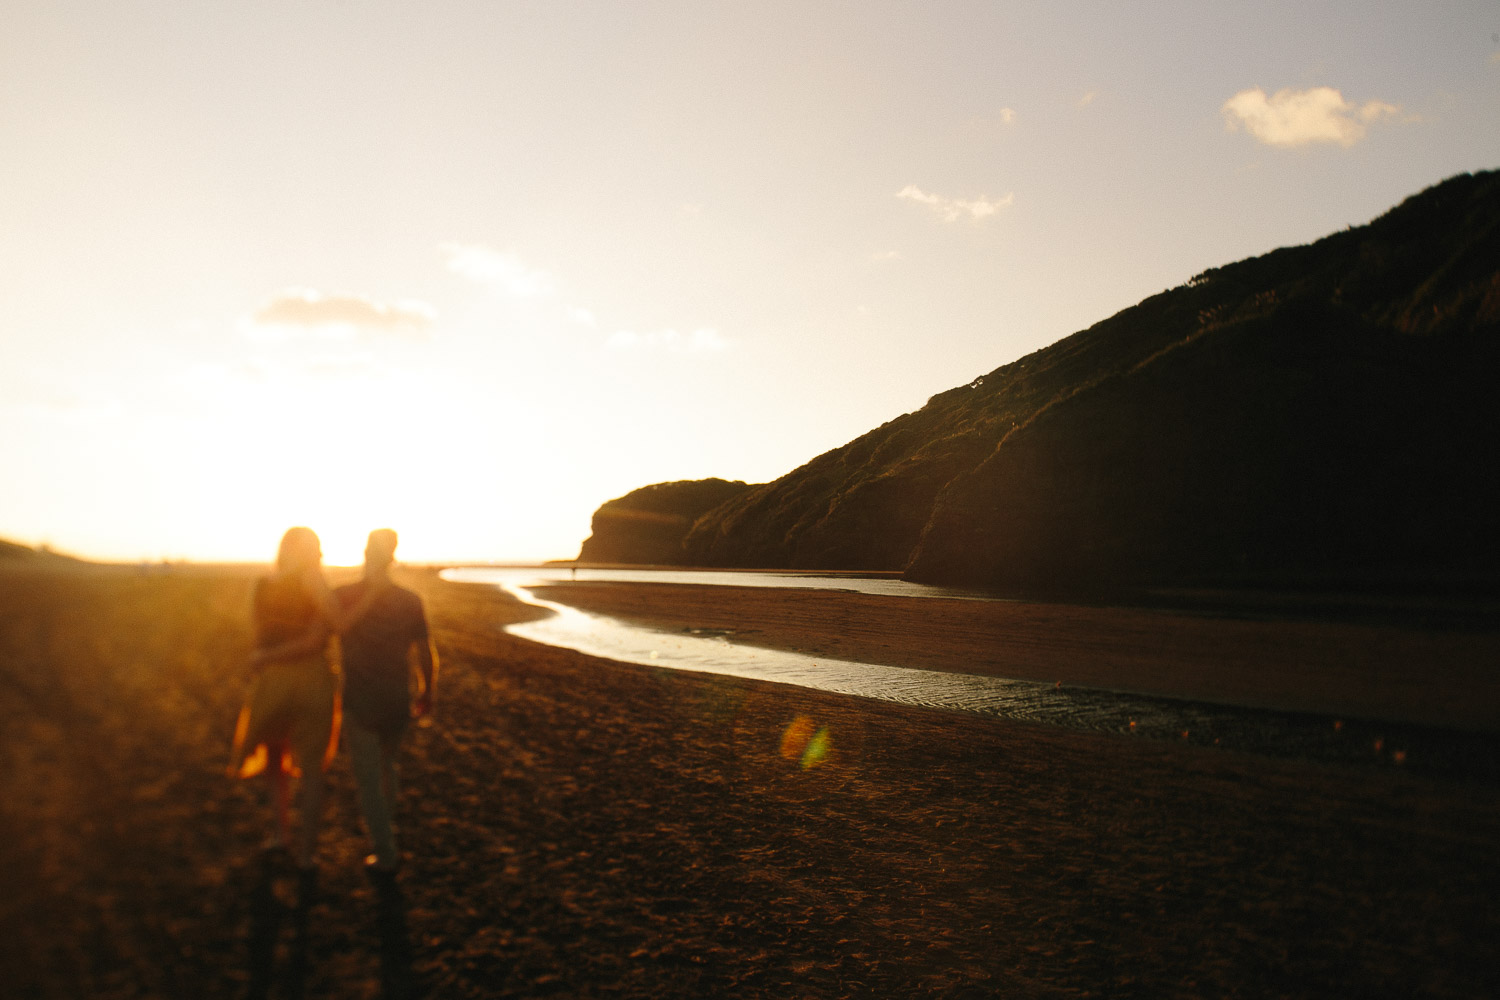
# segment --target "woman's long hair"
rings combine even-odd
[[[283,573],[295,571],[310,565],[315,565],[321,558],[321,550],[319,538],[309,527],[297,526],[287,530],[281,539],[276,560],[278,570]]]

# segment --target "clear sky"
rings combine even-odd
[[[397,527],[406,560],[569,558],[599,503],[647,483],[712,476],[765,482],[954,387],[1217,265],[1366,222],[1406,196],[1455,173],[1500,166],[1500,3],[1292,3],[682,2],[74,2],[8,0],[0,53],[0,537],[100,558],[269,559],[285,526],[312,525],[332,562],[356,562],[366,529]]]

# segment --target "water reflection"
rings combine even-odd
[[[457,582],[491,583],[502,587],[517,586],[527,587],[567,581],[680,584],[711,586],[767,587],[847,591],[880,596],[938,598],[991,601],[1004,599],[978,589],[924,585],[901,580],[895,574],[878,572],[843,572],[699,570],[604,568],[552,567],[468,567],[443,570],[442,578]]]
[[[977,713],[1093,731],[1217,746],[1279,756],[1403,767],[1424,772],[1500,782],[1500,752],[1489,737],[1420,726],[1241,707],[1079,687],[839,660],[737,644],[718,634],[671,633],[633,626],[538,597],[531,590],[571,578],[567,569],[451,569],[441,574],[445,580],[498,585],[524,602],[551,611],[550,617],[507,627],[512,635],[621,662],[743,677],[919,706]],[[927,587],[887,578],[822,574],[587,570],[588,580],[850,590],[887,596],[986,599],[983,594]]]

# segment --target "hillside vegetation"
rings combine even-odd
[[[677,565],[685,562],[684,537],[696,518],[752,488],[744,482],[708,479],[655,484],[640,488],[604,504],[593,514],[590,537],[584,541],[578,558],[580,562],[660,565]]]
[[[909,579],[1025,590],[1069,590],[1163,585],[1428,589],[1493,585],[1499,553],[1500,403],[1492,389],[1500,354],[1500,173],[1459,176],[1420,193],[1366,226],[1208,271],[1072,336],[958,387],[767,484],[748,488],[699,516],[682,541],[682,562],[711,566],[905,570]]]

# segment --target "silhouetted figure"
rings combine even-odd
[[[336,751],[339,722],[338,686],[327,652],[329,634],[343,630],[366,611],[378,594],[372,589],[363,603],[344,610],[328,589],[321,575],[321,548],[317,535],[306,527],[293,527],[281,539],[275,571],[255,584],[252,612],[256,648],[247,664],[255,679],[237,723],[229,773],[242,779],[265,773],[276,824],[266,849],[281,852],[292,848],[289,808],[290,779],[300,773],[299,808],[301,823],[294,853],[298,868],[310,873],[314,865],[324,797],[323,773]]]
[[[371,531],[365,552],[364,578],[359,582],[337,589],[339,604],[351,610],[368,601],[368,611],[353,623],[342,639],[344,687],[345,739],[359,791],[359,801],[374,850],[365,862],[376,881],[392,878],[399,864],[393,821],[397,798],[396,757],[400,739],[410,719],[430,713],[437,666],[420,597],[390,582],[389,575],[398,535],[388,528]],[[413,705],[409,691],[413,660],[421,677],[420,693]]]

